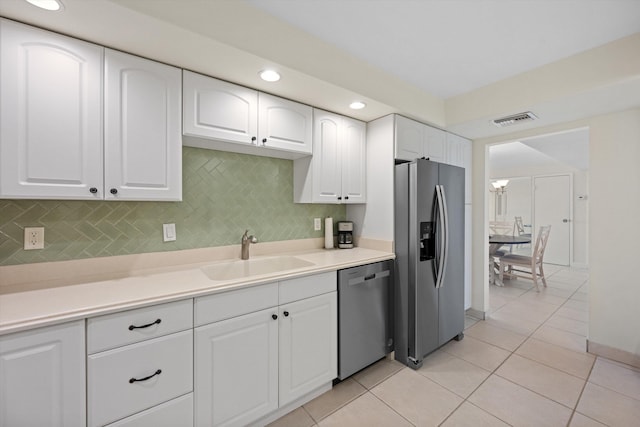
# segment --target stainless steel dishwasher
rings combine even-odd
[[[338,312],[339,316],[338,379],[343,380],[393,351],[392,296],[393,261],[385,261],[341,270],[338,273]]]

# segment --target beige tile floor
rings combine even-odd
[[[586,271],[548,265],[546,269],[549,287],[537,294],[527,279],[506,281],[504,287],[490,286],[490,316],[483,322],[467,316],[465,324],[465,337],[461,342],[452,341],[428,356],[419,370],[412,370],[395,361],[384,359],[338,384],[333,389],[271,424],[270,427],[351,426],[567,426],[640,426],[640,369],[585,353],[588,315],[588,275]]]

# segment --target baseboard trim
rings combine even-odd
[[[640,368],[640,355],[605,345],[593,342],[594,341],[587,340],[587,352],[599,356],[639,368]]]
[[[472,309],[474,308],[470,308],[465,311],[465,314],[471,317],[475,318],[479,320],[486,320],[486,312],[480,310]]]

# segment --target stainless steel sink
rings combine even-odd
[[[272,273],[287,271],[314,265],[314,263],[292,256],[278,256],[274,257],[257,258],[246,260],[238,260],[218,263],[202,267],[201,269],[208,278],[212,280],[219,281],[231,280]]]

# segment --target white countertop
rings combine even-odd
[[[311,262],[312,266],[232,280],[218,281],[210,280],[202,271],[200,267],[225,261],[181,265],[163,269],[147,270],[125,277],[65,285],[33,289],[26,286],[24,290],[12,289],[12,292],[0,294],[0,335],[43,326],[95,316],[123,310],[237,289],[245,287],[323,272],[332,271],[395,258],[394,253],[362,248],[354,248],[347,250],[330,250],[318,249],[292,253],[274,253],[267,256],[256,256],[251,259],[267,258],[279,255],[290,255]]]

